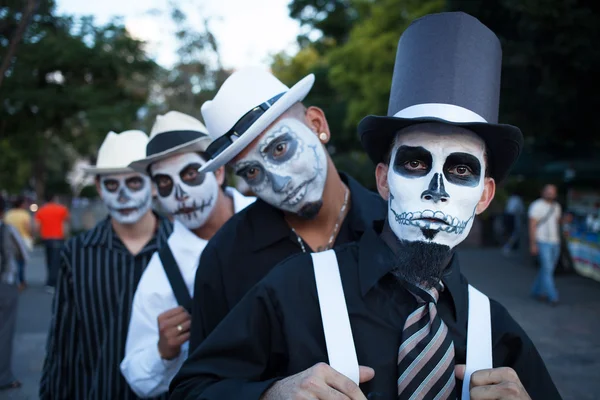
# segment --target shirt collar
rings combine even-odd
[[[362,237],[359,243],[359,250],[358,263],[361,292],[363,296],[367,294],[369,290],[376,286],[383,277],[392,271],[394,260],[394,254],[392,250],[380,235],[384,227],[384,221],[375,221],[372,229],[367,230]],[[445,288],[444,293],[439,297],[441,298],[447,290],[454,305],[455,319],[460,315],[464,315],[468,308],[468,300],[464,286],[466,282],[460,271],[458,255],[454,253],[450,262],[442,278]]]
[[[348,187],[350,191],[350,209],[347,216],[348,225],[356,238],[360,237],[372,225],[373,221],[384,218],[387,212],[386,205],[379,195],[365,188],[353,178],[346,174],[340,172],[339,174],[341,179]],[[268,247],[281,240],[291,238],[293,235],[291,230],[285,221],[283,212],[260,199],[257,199],[250,223],[253,231],[261,233],[254,236],[253,247],[255,251]]]

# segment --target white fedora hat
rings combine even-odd
[[[274,76],[261,68],[253,67],[240,70],[232,74],[223,84],[212,101],[206,101],[202,106],[201,111],[210,136],[213,141],[206,152],[210,158],[207,163],[203,165],[200,171],[213,171],[229,162],[246,147],[272,123],[293,105],[303,100],[312,88],[315,79],[313,74],[306,76],[290,89]]]
[[[126,173],[135,172],[127,166],[134,160],[145,155],[147,145],[149,138],[145,133],[139,130],[128,130],[120,133],[109,132],[99,149],[97,159],[96,165],[82,168],[87,173],[93,175]]]
[[[189,152],[204,152],[211,141],[206,128],[200,121],[189,115],[175,111],[171,111],[165,114],[157,116],[156,120],[152,128],[149,141],[146,147],[145,153],[143,157],[132,162],[129,166],[133,169],[140,172],[148,172],[148,167],[155,162],[169,157],[178,154]]]

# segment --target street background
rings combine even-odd
[[[466,247],[459,252],[464,273],[473,285],[491,297],[501,302],[530,336],[544,359],[556,384],[565,400],[600,400],[600,283],[574,274],[557,276],[556,283],[561,296],[561,304],[555,308],[531,300],[528,296],[529,287],[534,278],[536,270],[526,262],[523,256],[504,257],[499,249]],[[42,248],[36,248],[26,275],[31,286],[21,294],[13,360],[15,376],[22,381],[23,387],[18,390],[0,393],[0,400],[16,399],[20,400],[37,399],[37,389],[43,363],[45,343],[50,316],[52,296],[44,291],[45,267]]]

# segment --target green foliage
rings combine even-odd
[[[70,162],[51,162],[68,154],[93,155],[109,130],[120,131],[129,129],[136,120],[138,111],[145,103],[148,95],[149,79],[157,65],[145,55],[142,42],[133,39],[118,20],[103,26],[95,25],[92,18],[75,18],[55,15],[52,2],[42,1],[21,42],[0,90],[4,100],[0,108],[0,139],[8,141],[10,157],[19,159],[19,163],[30,166],[35,179],[38,195],[42,194],[45,181],[56,171],[59,182],[52,183],[53,187],[65,189],[64,178]],[[2,24],[15,25],[19,17],[18,9],[2,7]],[[2,182],[3,186],[16,187],[24,185],[23,177],[16,175]],[[1,29],[0,52],[4,53],[12,31],[8,29]],[[57,164],[58,171],[49,170],[50,164]],[[49,143],[59,144],[57,148],[48,147]]]
[[[348,112],[346,120],[346,128],[350,130],[355,128],[359,121],[368,114],[386,115],[393,69],[398,41],[401,34],[413,20],[427,14],[441,11],[445,4],[442,0],[418,1],[382,0],[373,4],[368,17],[359,22],[352,30],[350,37],[346,44],[331,51],[330,56],[330,80],[332,85],[343,97],[348,99]]]
[[[590,149],[590,143],[600,147],[600,138],[595,134],[600,128],[600,123],[595,114],[600,106],[596,88],[600,82],[600,50],[596,42],[600,35],[600,3],[571,0],[496,0],[490,1],[448,0],[448,9],[466,11],[477,17],[500,37],[503,48],[503,70],[501,96],[501,120],[519,126],[531,143],[538,145],[556,143],[558,147],[544,150],[559,155],[565,146],[580,145],[578,151]]]

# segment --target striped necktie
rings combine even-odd
[[[438,286],[427,290],[416,288],[410,292],[417,298],[419,306],[414,312],[410,314],[405,323],[402,336],[402,343],[399,349],[398,358],[398,372],[400,376],[398,380],[398,400],[437,400],[456,399],[455,390],[454,359],[454,345],[448,334],[448,329],[446,325],[438,315],[436,305],[440,291],[444,290],[441,281]]]

